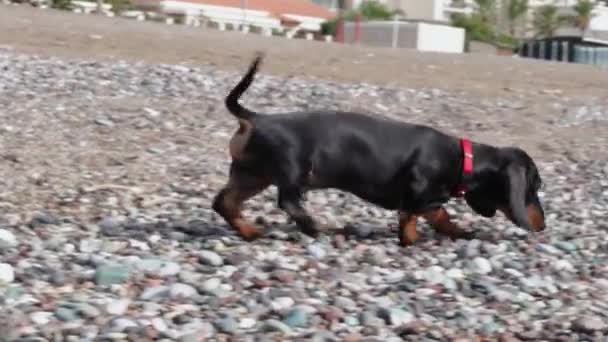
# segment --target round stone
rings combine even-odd
[[[487,274],[492,272],[492,266],[489,260],[482,257],[475,257],[472,262],[470,268],[472,272],[480,274]]]
[[[15,236],[11,231],[4,229],[0,229],[0,250],[5,249],[16,247],[18,244],[17,238]]]
[[[126,299],[123,299],[113,300],[106,305],[106,312],[111,315],[121,315],[125,314],[132,300],[124,298]]]
[[[192,286],[187,284],[177,283],[172,285],[171,284],[169,291],[169,296],[172,298],[190,298],[194,296],[198,293],[196,289]]]
[[[212,266],[222,266],[224,263],[223,258],[218,254],[212,251],[205,250],[200,252],[199,257],[201,263],[206,264]]]
[[[5,263],[0,263],[0,284],[5,282],[5,284],[13,282],[15,278],[15,275],[13,267],[9,264]]]

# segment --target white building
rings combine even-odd
[[[370,46],[415,49],[419,51],[453,53],[462,53],[464,50],[465,30],[461,28],[443,24],[438,24],[419,22],[391,21],[368,21],[360,23],[358,41],[355,35],[356,30],[354,22],[346,22],[344,28],[344,38],[346,43],[356,43]]]
[[[392,10],[398,10],[403,13],[407,19],[433,21],[449,21],[452,13],[472,13],[476,3],[472,0],[376,0]],[[577,0],[529,0],[530,13],[540,6],[552,4],[559,7],[573,7],[577,2]],[[593,25],[608,25],[603,17],[606,10],[605,2],[594,0],[599,3],[596,9],[596,14],[602,14],[592,20]],[[338,0],[312,0],[333,10],[337,8],[338,4]],[[364,0],[346,0],[346,9],[357,8]],[[501,0],[496,0],[499,5]]]
[[[320,31],[322,22],[335,17],[335,13],[308,0],[291,0],[287,1],[281,0],[131,0],[131,3],[141,10],[157,12],[168,15],[185,17],[186,24],[192,22],[196,26],[197,21],[205,20],[217,25],[219,29],[241,29],[247,31],[253,28],[258,29],[267,34],[274,30],[284,32],[288,35],[295,35],[298,31],[315,32]]]
[[[608,33],[608,6],[607,2],[602,4],[595,7],[593,18],[591,20],[589,29],[592,31],[604,31]]]

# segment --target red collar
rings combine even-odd
[[[461,138],[460,143],[462,150],[463,155],[462,176],[460,184],[458,186],[454,195],[456,197],[463,197],[467,190],[464,180],[472,174],[473,170],[473,159],[472,144],[470,140],[466,138]]]

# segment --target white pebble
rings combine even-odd
[[[487,274],[491,272],[492,272],[492,267],[490,262],[486,259],[482,257],[476,257],[473,261],[471,267],[473,272],[480,274]]]
[[[33,323],[37,325],[44,325],[50,322],[50,321],[54,314],[52,312],[42,311],[37,311],[30,314],[30,318]]]
[[[573,266],[568,260],[561,259],[556,261],[555,260],[554,266],[553,264],[555,270],[558,271],[567,271],[571,272],[575,270]]]
[[[452,269],[447,270],[445,274],[448,277],[454,279],[464,279],[465,277],[464,272],[460,269],[456,268],[452,268]]]
[[[157,234],[155,234],[151,235],[148,239],[151,243],[155,243],[159,242],[162,238],[161,236]]]
[[[237,267],[230,265],[225,265],[227,266],[223,266],[217,274],[223,277],[228,278],[232,276],[234,272],[235,272],[239,269]]]
[[[156,317],[151,320],[151,322],[152,326],[159,332],[165,332],[168,328],[168,327],[165,321],[160,317]]]
[[[106,305],[106,312],[111,315],[123,315],[127,310],[131,302],[129,299],[117,299],[119,300],[114,300]]]
[[[143,251],[147,251],[151,249],[150,248],[149,245],[145,242],[140,241],[138,240],[130,239],[129,242],[130,246],[134,248],[139,249]]]
[[[248,318],[242,318],[239,324],[239,327],[242,329],[249,329],[253,328],[256,324],[257,322],[255,319],[246,317]]]
[[[189,298],[195,296],[197,293],[197,291],[193,286],[186,284],[177,283],[170,286],[169,295],[172,298]]]
[[[4,263],[0,263],[0,283],[10,283],[14,281],[14,272],[13,268],[10,264]]]
[[[69,243],[64,246],[64,252],[67,254],[73,254],[76,249],[75,245],[70,243]]]
[[[271,304],[271,308],[276,311],[281,311],[287,309],[291,307],[295,304],[295,302],[292,298],[288,297],[279,297],[272,301]]]
[[[221,279],[217,278],[211,278],[203,282],[202,287],[205,291],[210,291],[208,292],[218,289],[221,284]]]
[[[224,262],[223,263],[223,258],[218,254],[212,251],[206,251],[206,250],[200,252],[199,257],[201,262],[212,266],[222,266]]]
[[[15,236],[12,232],[5,229],[0,229],[0,249],[14,247],[18,245],[18,242]]]
[[[169,277],[177,275],[181,270],[181,266],[178,264],[174,262],[167,262],[162,266],[158,272],[158,274],[162,277]]]
[[[233,290],[233,286],[230,284],[221,284],[219,288],[223,291],[227,292],[231,292]]]

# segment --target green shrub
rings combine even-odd
[[[70,10],[73,8],[71,0],[52,0],[51,3],[51,7],[53,8],[65,10]]]
[[[496,39],[495,45],[502,47],[513,48],[513,49],[517,47],[519,43],[518,39],[506,34],[499,34]]]
[[[112,10],[115,14],[119,14],[132,8],[132,6],[129,0],[108,0],[108,3],[112,5]]]
[[[369,0],[361,3],[358,9],[359,14],[362,16],[362,19],[369,20],[388,20],[392,18],[393,14],[386,6],[379,2],[375,0]]]

